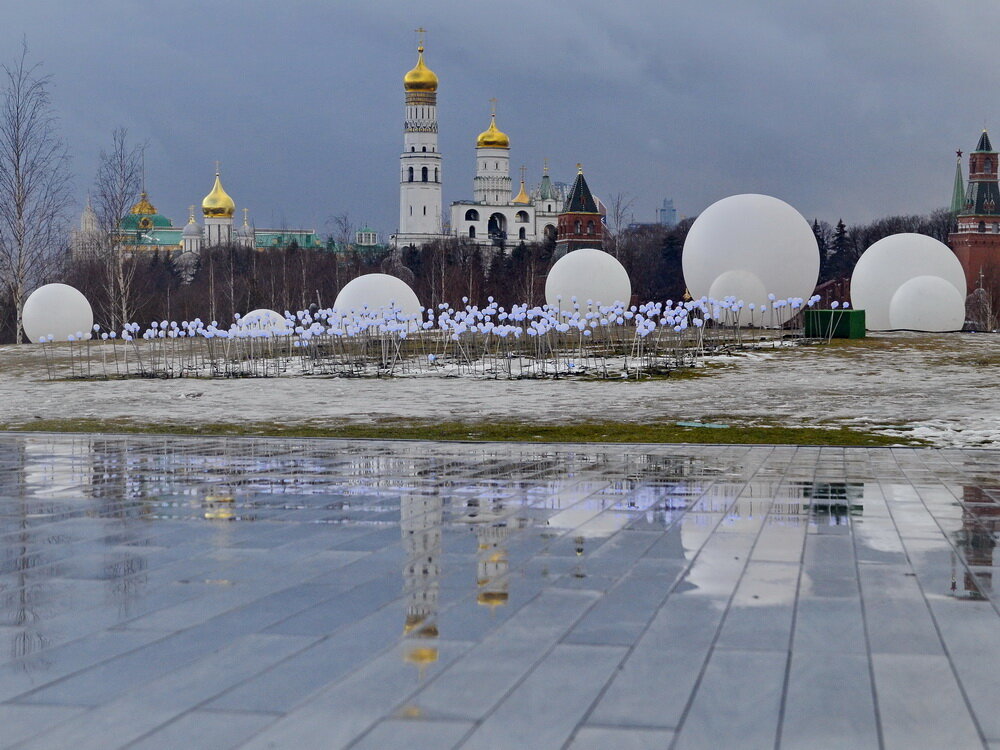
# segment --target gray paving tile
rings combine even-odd
[[[890,747],[925,748],[967,748],[980,747],[982,743],[968,708],[952,673],[948,660],[943,656],[877,654],[872,657],[877,697],[885,744]]]
[[[359,741],[351,746],[352,750],[441,750],[458,746],[459,742],[474,727],[471,722],[448,721],[428,719],[415,715],[410,718],[398,718],[388,719],[379,723]]]
[[[84,709],[71,707],[49,706],[0,705],[0,748],[10,748],[27,739],[56,725],[71,719],[81,713]]]
[[[611,748],[618,750],[665,750],[669,747],[674,735],[672,731],[660,729],[632,729],[584,726],[577,733],[570,744],[568,750],[604,750]]]
[[[867,649],[860,596],[849,598],[840,597],[830,598],[807,596],[800,596],[797,604],[792,647],[797,651],[815,652],[867,654]]]
[[[853,654],[803,651],[796,650],[792,655],[779,745],[785,750],[848,747],[859,750],[880,747],[874,702],[874,696],[869,677],[868,657]]]
[[[623,647],[559,645],[533,671],[473,733],[460,747],[470,750],[506,747],[531,747],[540,750],[563,747],[586,711],[617,667],[625,653]],[[572,675],[573,679],[567,681],[567,675]]]
[[[183,715],[128,746],[129,750],[168,750],[174,748],[203,748],[215,750],[228,750],[239,747],[244,741],[267,726],[275,720],[275,715],[255,714],[247,712],[231,713],[208,711],[193,711]]]
[[[711,656],[687,714],[678,732],[674,747],[678,749],[713,747],[774,748],[778,727],[778,718],[788,654],[772,652],[743,652],[717,649]]]

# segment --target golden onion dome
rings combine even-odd
[[[222,186],[219,172],[216,172],[216,176],[214,185],[211,191],[203,200],[202,205],[203,215],[206,217],[232,217],[235,212],[235,204],[233,200],[226,192]]]
[[[510,141],[508,136],[497,128],[495,122],[495,115],[491,115],[491,121],[489,127],[478,136],[476,144],[476,148],[494,148],[509,149],[510,145]]]
[[[528,195],[525,188],[525,183],[522,178],[520,185],[520,190],[516,197],[512,200],[514,204],[520,204],[527,205],[531,203],[531,199]]]
[[[422,45],[418,47],[418,60],[414,68],[407,72],[404,77],[404,90],[408,92],[436,92],[438,85],[438,76],[426,66],[423,56],[424,47]]]
[[[132,215],[151,215],[156,213],[156,209],[148,200],[147,194],[144,190],[140,195],[140,200],[132,206],[131,211]]]

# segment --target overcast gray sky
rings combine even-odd
[[[17,54],[22,36],[53,81],[52,98],[71,152],[81,206],[92,182],[98,156],[116,126],[126,126],[132,138],[147,142],[147,189],[156,207],[179,224],[211,188],[215,159],[221,160],[224,184],[240,208],[248,207],[256,224],[325,229],[330,215],[347,212],[355,224],[369,223],[384,235],[396,229],[403,108],[402,75],[415,63],[415,27],[428,28],[426,61],[440,78],[438,101],[445,202],[471,198],[475,136],[488,125],[490,97],[498,98],[498,125],[511,136],[512,178],[526,164],[530,183],[538,180],[545,157],[555,178],[569,181],[581,161],[593,191],[604,198],[620,192],[633,198],[636,220],[649,221],[663,197],[673,197],[680,214],[695,215],[717,199],[740,192],[762,192],[787,200],[809,218],[860,222],[888,214],[926,212],[949,203],[956,148],[973,148],[983,126],[1000,128],[996,55],[1000,5],[991,0],[731,0],[720,3],[662,0],[518,0],[484,3],[471,1],[163,0],[154,3],[120,0],[3,0],[2,55],[7,62]]]

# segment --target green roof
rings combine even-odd
[[[977,152],[994,152],[987,131],[984,129],[975,150]]]
[[[598,208],[581,170],[577,175],[566,202],[563,213],[598,213]]]
[[[167,228],[172,228],[172,222],[166,217],[159,213],[149,214],[135,214],[129,213],[119,222],[119,228],[123,231],[134,231],[138,229]]]

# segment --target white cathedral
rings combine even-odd
[[[476,170],[473,182],[473,200],[451,203],[450,233],[446,233],[442,224],[442,160],[437,141],[438,131],[436,101],[438,78],[424,63],[424,46],[419,44],[417,65],[404,76],[406,104],[403,153],[400,158],[400,211],[399,230],[391,239],[396,247],[422,244],[450,236],[460,237],[485,246],[501,246],[556,238],[558,213],[563,212],[567,186],[551,181],[546,167],[539,186],[529,195],[525,187],[523,167],[518,194],[513,194],[510,173],[510,138],[497,128],[495,110],[491,116],[489,127],[478,136],[476,143]]]

